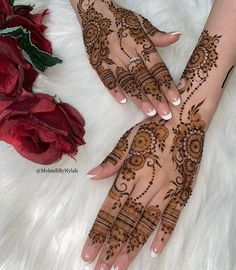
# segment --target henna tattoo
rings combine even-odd
[[[150,236],[157,227],[159,223],[161,216],[161,212],[158,205],[156,206],[151,206],[146,209],[143,214],[137,225],[133,231],[129,239],[127,247],[127,253],[133,252],[135,250],[139,248],[145,244]]]
[[[153,36],[157,33],[159,32],[163,32],[159,30],[152,25],[151,22],[142,16],[141,15],[142,20],[142,24],[145,30],[148,35]]]
[[[138,62],[136,62],[131,68],[131,72],[138,84],[145,94],[150,95],[153,97],[154,97],[159,101],[161,102],[162,101],[162,97],[160,94],[160,90],[155,81],[155,80],[147,70],[143,63],[140,61]]]
[[[110,69],[106,69],[102,66],[99,66],[97,69],[98,74],[101,80],[108,89],[112,90],[116,88],[117,86],[117,81],[113,73]],[[116,90],[115,91],[116,93]]]
[[[115,166],[118,162],[119,161],[124,158],[126,153],[128,149],[128,138],[132,130],[133,129],[130,129],[121,137],[118,143],[111,153],[109,154],[103,162],[104,163],[109,162]]]
[[[118,35],[119,39],[120,47],[123,53],[130,58],[131,56],[125,49],[122,43],[123,39],[131,36],[137,45],[142,45],[142,49],[143,48],[141,53],[145,60],[150,60],[149,57],[150,54],[156,51],[154,46],[149,40],[138,17],[136,16],[134,12],[118,7],[117,7],[111,2],[109,6],[110,11],[113,13],[116,21],[116,26],[118,29]],[[149,29],[147,30],[152,32],[153,34],[153,29],[151,29],[151,24],[146,21],[144,24]]]
[[[89,234],[89,236],[92,240],[92,243],[93,245],[99,243],[101,244],[104,243],[108,235],[110,229],[113,223],[115,218],[113,216],[106,212],[102,210],[101,209]]]
[[[140,203],[135,202],[132,198],[129,198],[126,202],[124,206],[118,215],[111,229],[110,236],[109,234],[108,240],[108,244],[109,248],[107,249],[106,256],[106,260],[109,260],[115,254],[115,250],[121,247],[128,239],[131,233],[140,219],[144,208],[142,204]]]
[[[142,100],[142,94],[134,78],[127,69],[126,69],[122,67],[118,67],[116,70],[116,74],[118,83],[120,84],[121,88],[125,90],[125,92],[131,96],[136,98]]]
[[[79,0],[77,7],[78,7],[78,12],[80,16],[83,29],[83,36],[85,45],[89,58],[91,65],[96,70],[101,66],[103,62],[110,64],[114,63],[109,57],[109,53],[110,53],[108,45],[109,45],[108,36],[114,31],[111,28],[111,20],[107,18],[104,18],[103,14],[96,11],[94,7],[94,3],[90,5],[86,11],[83,9],[82,4],[83,1]]]
[[[150,70],[150,73],[155,79],[158,83],[160,87],[165,87],[169,89],[171,88],[171,83],[172,79],[168,69],[167,68],[164,63],[157,63],[157,64],[153,66]]]
[[[219,42],[221,36],[216,35],[210,36],[207,30],[204,30],[201,36],[198,44],[183,74],[182,79],[184,85],[180,92],[187,92],[188,95],[181,109],[180,116],[180,123],[177,128],[173,128],[173,132],[174,136],[173,145],[171,149],[173,162],[175,163],[179,175],[176,180],[171,182],[174,188],[170,189],[166,194],[165,199],[172,199],[164,212],[162,222],[162,230],[165,236],[167,234],[171,234],[174,229],[179,217],[181,209],[186,205],[192,193],[192,189],[194,182],[202,157],[204,142],[206,125],[200,113],[200,109],[204,102],[204,100],[198,104],[192,106],[188,113],[188,122],[183,122],[183,112],[190,99],[207,79],[212,68],[217,66],[218,55],[217,50],[217,45]],[[164,235],[161,241],[164,241]]]

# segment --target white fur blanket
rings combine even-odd
[[[86,119],[86,146],[81,148],[76,161],[65,156],[61,162],[48,168],[77,168],[79,172],[72,174],[37,174],[36,169],[43,167],[34,164],[18,155],[10,145],[0,142],[0,270],[86,270],[93,269],[93,265],[85,267],[79,257],[88,232],[105,197],[112,183],[113,178],[96,183],[86,178],[86,172],[100,162],[114,145],[122,133],[142,119],[143,115],[130,103],[122,107],[111,98],[89,65],[82,41],[81,31],[68,0],[41,0],[36,2],[37,8],[50,8],[50,15],[46,21],[48,26],[47,35],[52,40],[55,54],[64,59],[64,63],[51,69],[39,77],[35,86],[35,90],[57,95],[63,100],[78,108]],[[236,201],[236,104],[236,74],[234,73],[231,77],[219,107],[207,135],[205,152],[200,172],[194,193],[178,224],[173,236],[164,253],[156,259],[151,259],[149,250],[150,240],[129,269],[142,270],[236,270],[236,221],[235,217]],[[177,82],[196,43],[211,8],[212,0],[116,0],[119,4],[143,14],[161,29],[171,31],[182,31],[183,35],[177,44],[160,50],[161,54]]]

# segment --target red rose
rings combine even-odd
[[[23,87],[25,90],[30,91],[32,90],[32,85],[37,76],[37,72],[25,61],[20,51],[16,45],[14,41],[7,37],[0,36],[0,95],[14,96],[20,93]]]
[[[85,144],[83,139],[84,133],[84,121],[81,114],[68,104],[64,103],[56,104],[53,97],[45,94],[33,94],[24,91],[21,95],[14,99],[10,98],[0,100],[0,139],[10,144],[12,144],[19,153],[26,158],[34,162],[46,165],[60,160],[63,154],[67,154],[70,156],[74,156],[77,152],[77,146]]]
[[[12,7],[7,0],[0,0],[0,29],[5,28],[6,26],[6,18],[9,16],[13,15],[13,9]]]

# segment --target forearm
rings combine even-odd
[[[183,104],[182,109],[183,113],[187,118],[187,113],[193,105],[198,103],[204,100],[200,112],[206,123],[208,125],[216,109],[222,94],[224,90],[223,85],[228,73],[235,64],[236,60],[236,37],[235,33],[236,25],[236,2],[233,0],[215,0],[212,10],[204,29],[207,30],[201,35],[202,42],[199,43],[195,50],[183,75],[180,87],[182,94]]]

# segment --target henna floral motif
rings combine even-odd
[[[94,7],[94,3],[90,5],[86,11],[83,9],[82,4],[83,1],[80,0],[78,4],[78,11],[80,16],[83,29],[83,33],[84,41],[86,47],[90,62],[94,69],[98,69],[102,65],[103,61],[112,65],[113,61],[109,57],[109,52],[110,54],[109,47],[108,36],[113,32],[111,29],[111,20],[107,18],[104,18],[103,14],[96,11]]]
[[[141,16],[140,16],[142,19],[142,24],[145,30],[148,35],[153,36],[157,33],[159,32],[163,32],[159,30],[153,26],[150,22],[150,21],[145,18]]]

